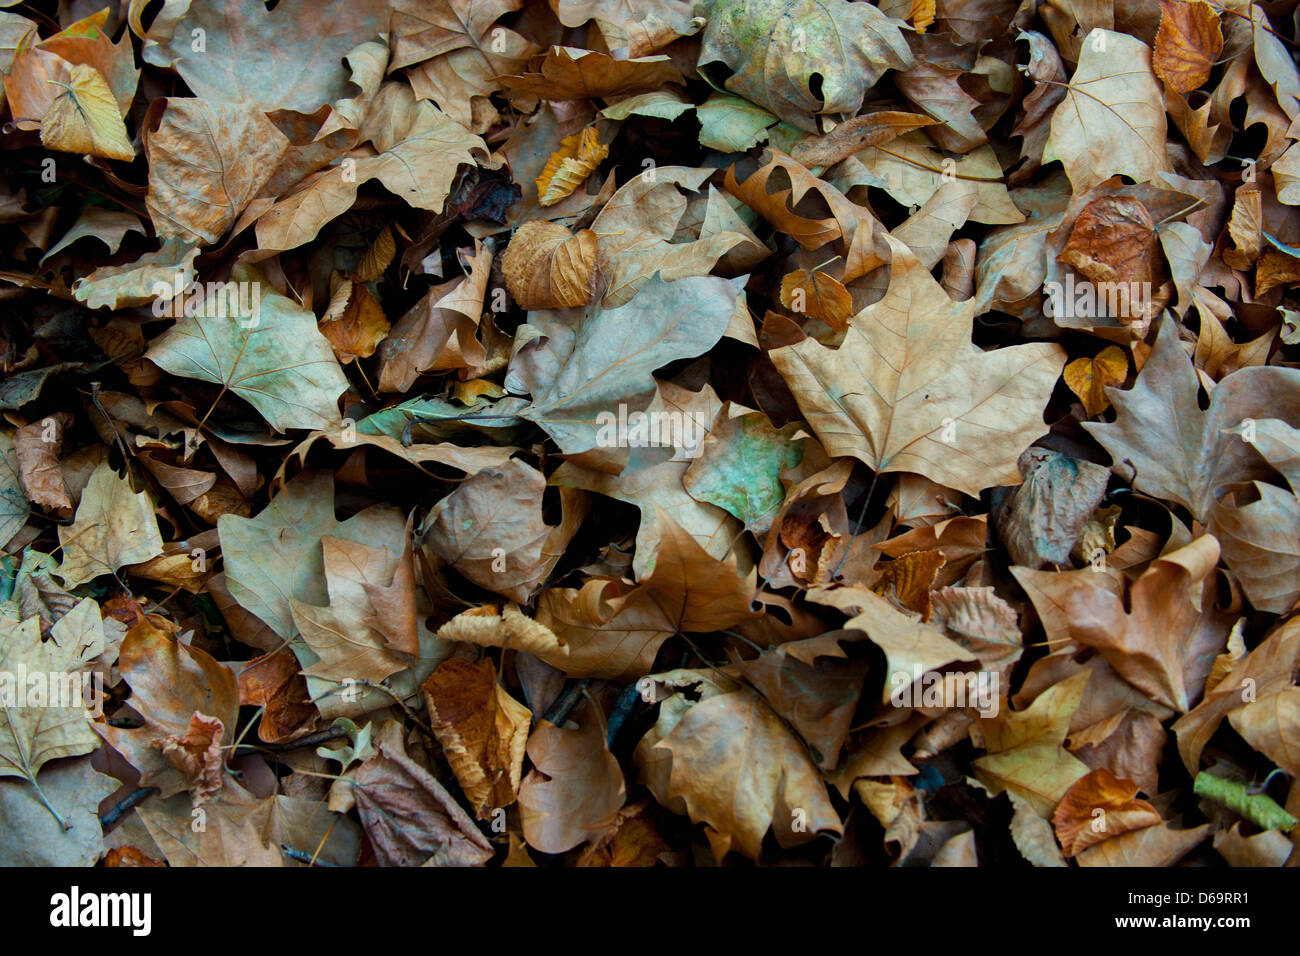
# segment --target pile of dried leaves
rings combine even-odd
[[[1300,833],[1300,499],[1300,105],[1296,0],[878,0],[213,0],[8,2],[0,13],[3,95],[0,441],[0,857],[5,862],[128,865],[1173,865],[1283,865]]]

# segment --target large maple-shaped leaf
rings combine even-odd
[[[1202,411],[1198,401],[1199,380],[1192,362],[1179,343],[1178,324],[1167,319],[1161,323],[1155,346],[1132,389],[1106,388],[1106,393],[1118,412],[1114,423],[1083,423],[1086,428],[1112,456],[1114,470],[1143,492],[1181,504],[1203,521],[1209,515],[1216,491],[1227,483],[1270,476],[1269,461],[1283,470],[1295,453],[1287,439],[1300,423],[1300,371],[1276,366],[1243,368],[1223,378],[1212,392],[1209,408]],[[1249,419],[1253,441],[1246,441],[1241,427]]]
[[[39,790],[37,774],[48,760],[90,753],[97,741],[91,729],[90,714],[80,700],[68,701],[49,696],[42,703],[29,699],[30,682],[23,682],[19,674],[44,675],[53,686],[47,687],[48,694],[62,693],[71,685],[79,695],[81,683],[69,685],[66,677],[77,677],[90,668],[92,658],[105,650],[102,624],[95,630],[63,623],[75,614],[80,619],[88,614],[92,624],[100,625],[96,602],[87,599],[56,624],[51,641],[43,641],[39,616],[21,621],[0,617],[0,674],[5,675],[5,688],[0,698],[0,777],[14,776],[28,781]]]
[[[1061,160],[1076,195],[1081,195],[1113,175],[1122,173],[1142,183],[1154,179],[1157,173],[1171,169],[1166,154],[1166,118],[1163,98],[1152,68],[1150,48],[1140,40],[1114,31],[1095,29],[1085,38],[1079,63],[1064,96],[1052,116],[1051,131],[1043,151],[1043,163]]]
[[[811,338],[768,353],[794,394],[805,417],[831,456],[853,456],[882,472],[912,472],[975,496],[991,485],[1016,484],[1022,479],[1016,463],[1022,451],[1047,430],[1041,415],[1066,358],[1060,346],[1041,342],[984,352],[971,342],[973,301],[953,302],[912,253],[890,236],[894,255],[889,289],[883,299],[854,316],[839,348],[828,348]]]
[[[209,295],[204,301],[204,310],[217,313],[208,317],[188,315],[153,341],[147,357],[170,373],[218,384],[252,404],[275,429],[328,427],[338,421],[337,398],[348,385],[328,340],[318,330],[315,315],[261,281],[251,269],[236,267],[231,281],[249,283],[250,295]]]
[[[652,371],[673,361],[703,354],[719,341],[729,325],[743,280],[729,281],[709,276],[691,277],[668,283],[657,275],[651,278],[632,301],[614,310],[593,305],[582,309],[534,312],[529,314],[529,325],[542,334],[516,352],[510,371],[532,395],[532,402],[517,413],[545,429],[567,455],[597,448],[603,442],[601,413],[617,417],[621,403],[630,412],[645,410],[655,391]]]
[[[252,103],[267,112],[282,109],[308,114],[347,95],[350,80],[342,58],[360,44],[388,31],[390,7],[381,0],[284,0],[269,12],[263,0],[213,0],[192,5],[166,41],[143,48],[146,62],[175,69],[196,96],[208,100]]]
[[[361,184],[378,178],[385,187],[414,207],[440,212],[461,165],[490,164],[484,141],[429,102],[417,102],[408,86],[391,83],[379,90],[362,131],[382,151],[377,155],[348,160],[312,174],[259,218],[255,229],[260,248],[281,250],[294,248],[314,238],[323,226],[348,210],[355,201]]]
[[[547,480],[554,486],[580,488],[621,500],[638,508],[641,516],[636,537],[633,574],[637,580],[645,577],[653,563],[659,540],[656,516],[660,508],[714,558],[724,558],[744,528],[723,509],[692,497],[685,489],[683,479],[694,459],[692,449],[674,448],[672,459],[658,460],[667,450],[651,447],[612,450],[627,453],[627,463],[588,462],[584,465],[566,461]],[[677,413],[700,424],[706,432],[699,437],[704,438],[722,410],[722,403],[709,385],[697,391],[656,380],[656,393],[647,410],[648,414],[664,411]],[[636,457],[643,453],[658,463],[648,464]],[[621,466],[622,470],[615,474],[610,472]]]
[[[866,92],[886,70],[910,67],[914,60],[897,22],[871,4],[830,0],[714,0],[701,11],[708,15],[700,58],[704,73],[710,63],[723,62],[734,72],[725,82],[727,88],[766,108],[799,129],[818,132],[813,114],[857,113]],[[820,88],[813,89],[814,76],[820,77]]]
[[[1226,640],[1231,618],[1213,608],[1213,588],[1205,588],[1205,578],[1214,570],[1219,554],[1218,541],[1206,534],[1186,546],[1158,559],[1133,583],[1127,602],[1107,588],[1083,581],[1068,597],[1069,634],[1075,641],[1096,648],[1119,674],[1153,699],[1186,713],[1200,696],[1215,656]]]
[[[538,621],[550,628],[568,648],[537,655],[572,676],[593,676],[626,680],[648,673],[663,642],[678,632],[709,632],[731,627],[750,616],[750,604],[754,591],[754,575],[741,575],[733,563],[712,558],[668,515],[659,510],[660,542],[647,578],[634,588],[616,579],[592,577],[579,589],[548,589],[539,598]]]
[[[295,630],[291,600],[323,606],[330,598],[326,587],[322,540],[326,535],[371,547],[384,547],[394,554],[403,554],[406,520],[398,508],[379,504],[340,522],[334,516],[334,481],[329,473],[309,472],[295,478],[253,519],[231,514],[223,515],[218,522],[227,586],[240,605],[266,623],[283,639],[292,636]]]
[[[408,73],[413,88],[421,99],[431,99],[461,124],[481,133],[497,115],[494,108],[482,109],[483,100],[501,88],[497,77],[518,72],[539,47],[512,29],[495,24],[501,17],[521,7],[521,0],[472,0],[466,3],[455,0],[400,0],[395,5],[392,18],[393,54],[390,69],[410,66]]]

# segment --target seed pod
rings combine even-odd
[[[517,303],[526,309],[568,308],[588,304],[594,297],[597,273],[596,269],[597,237],[592,231],[583,229],[576,236],[559,224],[539,220],[527,223],[517,230],[502,260],[502,269],[508,289]]]

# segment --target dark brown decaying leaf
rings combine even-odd
[[[402,743],[402,730],[396,723],[388,723],[382,730],[376,745],[377,753],[359,767],[349,781],[363,825],[375,849],[377,859],[383,866],[455,866],[480,865],[492,856],[491,846],[469,817],[430,773],[408,756]]]

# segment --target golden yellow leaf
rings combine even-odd
[[[40,134],[41,142],[50,149],[127,161],[135,159],[135,151],[127,135],[117,102],[103,75],[96,69],[85,64],[77,64],[72,69],[68,83],[56,97],[42,120]]]
[[[595,127],[588,126],[576,133],[562,139],[560,148],[551,155],[536,182],[540,205],[545,206],[553,205],[573,193],[608,155],[608,146],[601,145]]]
[[[1128,367],[1127,358],[1120,347],[1111,345],[1092,358],[1079,358],[1068,363],[1063,372],[1063,377],[1067,385],[1080,399],[1089,417],[1099,414],[1111,405],[1104,391],[1106,386],[1122,384],[1127,375]]]
[[[341,362],[346,365],[355,358],[369,358],[388,334],[391,327],[380,306],[363,283],[354,279],[345,279],[336,289],[325,315],[319,324],[319,331],[328,339]]]
[[[933,24],[936,14],[936,0],[912,0],[911,8],[907,16],[918,34],[924,34],[929,26]]]

